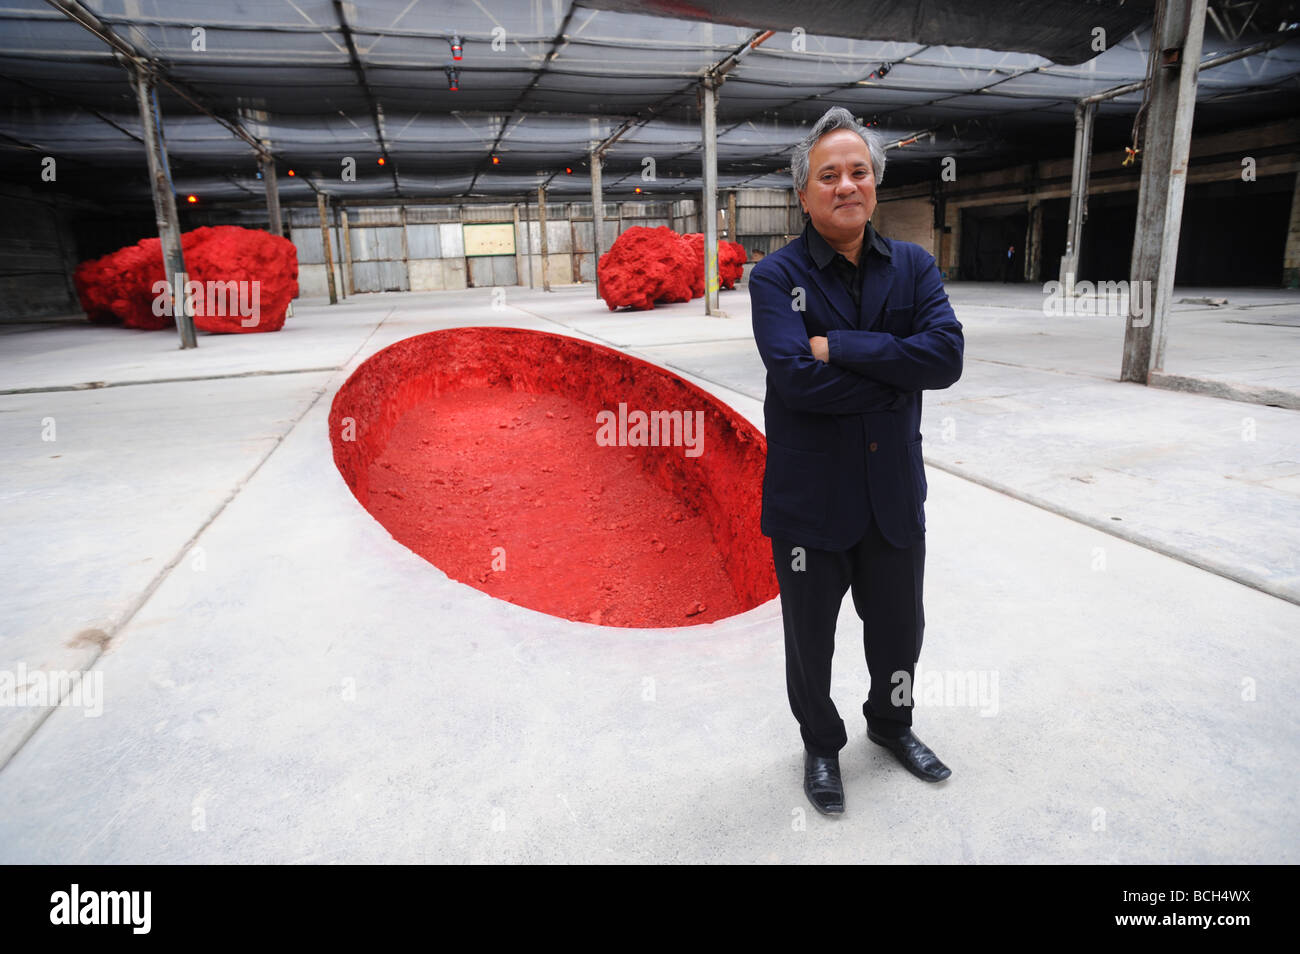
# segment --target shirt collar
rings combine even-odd
[[[809,221],[805,226],[804,234],[806,243],[814,261],[819,269],[824,269],[838,254]],[[864,250],[873,249],[886,258],[892,258],[892,253],[884,239],[874,229],[869,220],[864,227]]]

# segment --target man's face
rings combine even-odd
[[[815,228],[826,237],[850,240],[862,233],[876,206],[875,179],[868,148],[863,139],[851,130],[837,129],[823,136],[814,144],[809,157],[809,176],[805,189],[798,192],[803,208],[809,215]]]

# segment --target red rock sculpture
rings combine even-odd
[[[732,289],[743,274],[743,266],[747,259],[744,248],[737,243],[726,240],[719,240],[719,259],[718,264],[720,287],[724,289]],[[697,272],[696,283],[699,289],[695,294],[700,297],[704,291],[704,233],[687,233],[683,237],[691,246]]]
[[[175,323],[167,315],[154,315],[152,307],[154,282],[164,279],[164,269],[159,240],[154,237],[124,248],[98,259],[82,262],[74,272],[74,281],[82,307],[91,321],[97,323],[123,322],[128,327],[150,330],[161,329]]]
[[[194,249],[184,249],[186,266],[190,276],[205,285],[204,301],[194,307],[196,328],[210,332],[249,333],[278,331],[283,325],[288,305],[298,294],[296,249],[292,242],[264,231],[230,226],[199,228],[188,234],[194,237]],[[208,295],[208,288],[222,284],[226,287]],[[233,298],[236,293],[238,297],[237,308]]]
[[[743,267],[747,260],[747,255],[744,248],[738,243],[722,239],[719,244],[719,267],[720,281],[723,288],[728,289],[734,289],[736,282],[743,276]]]
[[[599,258],[598,269],[601,296],[611,311],[620,307],[630,307],[635,310],[652,310],[657,302],[684,302],[702,293],[702,284],[699,292],[694,291],[694,257],[689,245],[675,232],[666,226],[651,228],[637,226],[629,228],[618,237],[609,251]]]
[[[189,286],[186,290],[198,329],[211,332],[255,333],[279,330],[283,325],[288,303],[298,295],[296,250],[291,241],[260,231],[232,226],[199,227],[181,236]],[[80,263],[73,276],[82,306],[92,323],[121,321],[128,327],[151,330],[174,326],[170,300],[160,284],[166,280],[159,238],[148,238],[96,260]]]

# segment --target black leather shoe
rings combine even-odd
[[[806,752],[804,776],[804,788],[807,796],[817,810],[823,814],[839,814],[844,812],[844,798],[838,757],[822,757]]]
[[[936,782],[948,778],[951,774],[951,770],[939,760],[937,756],[909,730],[904,736],[897,738],[882,736],[868,729],[868,739],[889,749],[910,772],[925,781]]]

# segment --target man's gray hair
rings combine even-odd
[[[882,183],[886,162],[884,146],[878,134],[859,123],[849,111],[842,107],[832,107],[821,116],[807,136],[797,144],[792,156],[791,173],[796,191],[806,189],[809,172],[811,150],[817,141],[825,135],[838,129],[848,129],[860,136],[868,147],[876,186]]]

